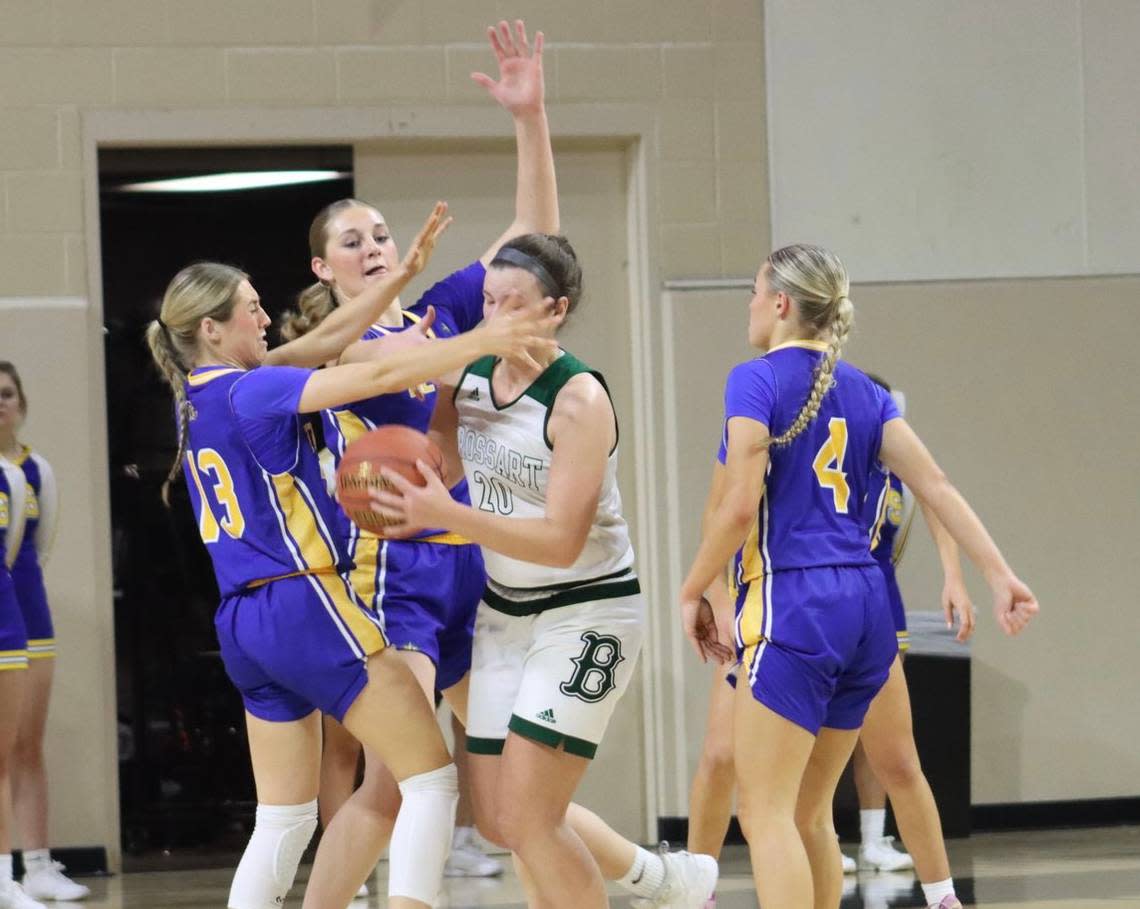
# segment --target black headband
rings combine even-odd
[[[513,247],[499,248],[490,265],[508,265],[526,270],[534,275],[548,293],[556,298],[560,296],[558,292],[558,284],[539,260]]]

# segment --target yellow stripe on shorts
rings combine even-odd
[[[750,648],[761,642],[764,625],[764,614],[765,610],[764,593],[764,579],[760,578],[750,583],[743,603],[738,621],[738,629],[741,642],[745,648]]]
[[[348,584],[341,576],[321,574],[313,576],[326,592],[341,618],[366,655],[375,654],[389,645],[380,628],[365,612],[363,607],[352,593]]]
[[[49,659],[55,657],[55,643],[54,639],[29,639],[28,643],[27,654],[29,659]]]
[[[0,651],[0,671],[27,669],[28,665],[28,655],[26,650],[10,650],[8,651]]]
[[[357,541],[353,556],[355,567],[350,574],[351,587],[366,605],[375,608],[378,589],[377,569],[381,540],[374,536],[361,534]]]

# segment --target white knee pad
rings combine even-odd
[[[283,806],[257,805],[254,829],[233,879],[227,905],[231,909],[280,909],[293,882],[301,858],[316,828],[318,821],[317,800],[303,804]]]
[[[458,779],[455,764],[449,764],[438,769],[410,777],[399,784],[403,800],[395,825],[389,849],[390,870],[389,897],[402,896],[433,905],[441,885],[444,867],[450,850],[458,796]]]

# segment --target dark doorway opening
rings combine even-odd
[[[100,209],[113,548],[122,841],[125,870],[208,864],[226,860],[244,847],[252,823],[255,799],[240,698],[224,674],[212,623],[218,595],[209,558],[198,535],[183,483],[175,483],[170,510],[163,506],[159,491],[177,451],[170,393],[151,364],[143,337],[146,324],[155,317],[167,282],[184,265],[204,258],[230,263],[247,271],[274,323],[312,279],[307,237],[310,220],[326,203],[352,195],[352,148],[338,147],[101,149],[99,155]],[[192,193],[124,191],[125,184],[222,172],[304,169],[336,170],[343,176],[324,182],[248,190]]]

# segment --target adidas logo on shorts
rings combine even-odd
[[[478,387],[469,392],[468,396],[468,400],[480,400],[480,393]]]
[[[556,722],[553,710],[549,708],[536,714],[537,718],[543,722],[552,723]]]

